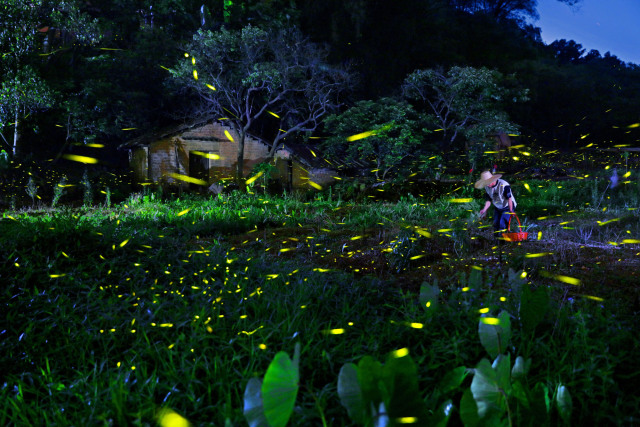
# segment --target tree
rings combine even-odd
[[[509,90],[505,85],[505,79],[501,73],[486,68],[460,67],[452,67],[447,73],[432,69],[414,71],[406,78],[402,87],[404,96],[419,103],[426,109],[431,120],[441,129],[443,148],[452,149],[458,136],[464,136],[467,144],[466,149],[478,148],[488,135],[501,132],[512,133],[517,132],[518,126],[510,120],[504,109],[507,103],[526,100],[527,90]]]
[[[20,124],[23,117],[31,112],[50,107],[53,102],[53,93],[34,67],[29,64],[30,56],[37,48],[37,30],[43,6],[43,0],[35,0],[27,2],[19,0],[8,0],[0,10],[0,22],[12,24],[0,26],[0,46],[3,51],[1,69],[3,77],[0,81],[0,132],[10,120],[14,128],[13,142],[10,147],[13,156],[19,153],[18,144],[20,137]]]
[[[514,19],[522,23],[527,18],[538,19],[537,6],[537,0],[450,0],[452,4],[457,8],[472,13],[476,13],[480,12],[489,14],[499,20],[510,19]],[[582,0],[556,0],[571,6],[578,4]]]
[[[351,86],[349,73],[326,64],[326,52],[304,39],[300,32],[294,29],[264,30],[250,25],[241,30],[233,31],[223,28],[219,31],[200,30],[194,35],[192,43],[187,48],[186,58],[171,71],[176,83],[196,96],[201,101],[197,111],[191,111],[190,114],[227,118],[227,122],[238,135],[237,167],[236,178],[242,185],[244,162],[244,144],[247,133],[261,119],[264,123],[265,116],[276,119],[279,125],[271,140],[270,155],[274,154],[283,138],[302,132],[311,132],[317,128],[324,116],[339,106],[342,94]]]
[[[402,175],[402,167],[408,165],[410,161],[417,161],[422,153],[427,151],[423,141],[428,131],[422,128],[422,120],[408,103],[390,98],[382,98],[377,101],[366,100],[357,102],[353,107],[338,115],[331,115],[326,119],[325,126],[334,134],[321,145],[328,155],[339,158],[346,163],[367,164],[373,166],[376,179],[383,180],[390,176]]]
[[[560,39],[562,40],[556,40],[549,45],[549,47],[554,53],[557,58],[562,62],[571,62],[575,63],[579,62],[583,55],[585,50],[582,45],[572,40]]]
[[[14,134],[13,143],[11,148],[13,156],[18,155],[19,128],[19,124],[23,116],[31,112],[51,107],[53,103],[53,94],[46,84],[37,74],[33,68],[25,66],[13,74],[6,76],[0,87],[0,117],[9,117],[13,118]]]

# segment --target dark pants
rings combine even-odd
[[[499,209],[494,207],[494,213],[493,224],[495,232],[499,235],[500,232],[504,232],[507,228],[511,215],[508,207],[504,209]],[[515,208],[514,211],[515,213]]]

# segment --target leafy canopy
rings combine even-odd
[[[346,162],[374,167],[376,177],[380,179],[401,174],[402,166],[417,160],[421,152],[425,152],[424,137],[430,132],[422,128],[423,118],[406,102],[396,100],[392,98],[382,98],[377,101],[366,100],[358,102],[352,107],[341,114],[329,116],[326,121],[326,127],[333,135],[323,143],[323,148],[330,155],[341,158]]]

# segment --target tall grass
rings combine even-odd
[[[391,351],[406,347],[417,364],[421,397],[427,402],[440,400],[438,385],[446,373],[459,366],[474,367],[485,356],[478,338],[478,309],[507,310],[514,318],[513,354],[532,359],[531,383],[543,381],[550,388],[565,383],[574,398],[573,424],[634,424],[640,399],[633,386],[640,372],[633,301],[618,300],[626,288],[598,288],[583,275],[581,289],[551,278],[590,266],[589,259],[560,259],[557,253],[528,259],[527,254],[556,252],[545,239],[508,249],[511,268],[524,268],[530,287],[546,289],[552,300],[536,328],[527,331],[519,325],[521,289],[514,281],[515,273],[481,257],[497,249],[477,243],[484,229],[478,229],[473,215],[481,201],[452,201],[452,195],[430,204],[411,196],[393,204],[273,197],[235,193],[228,196],[199,198],[189,196],[163,202],[147,193],[109,208],[8,212],[0,222],[0,280],[3,284],[0,299],[6,318],[0,330],[0,424],[34,425],[51,424],[153,424],[160,409],[170,407],[197,425],[242,425],[243,390],[249,378],[262,376],[278,350],[292,351],[296,342],[302,345],[300,393],[291,425],[319,425],[323,415],[330,426],[351,424],[336,395],[339,367],[369,354],[381,361]],[[529,196],[517,185],[522,215],[537,223],[544,236],[564,217],[538,220],[527,213],[528,208],[580,203],[562,198],[558,189]],[[412,283],[439,281],[440,305],[433,311],[425,310]],[[612,198],[608,212],[592,212],[583,205],[571,216],[577,221],[604,221],[624,207]],[[637,217],[632,212],[627,219],[596,227],[604,239],[615,230],[639,232]],[[455,408],[471,379],[449,393]],[[468,246],[456,254],[456,238]]]

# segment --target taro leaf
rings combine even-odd
[[[519,315],[523,330],[526,332],[532,332],[535,328],[544,318],[549,306],[549,296],[546,289],[543,287],[538,287],[535,291],[531,291],[529,285],[523,285],[520,304]]]
[[[382,395],[379,384],[382,379],[382,364],[374,359],[370,356],[364,356],[359,362],[357,372],[358,382],[360,386],[363,399],[366,408],[369,408],[373,404],[375,408],[382,402]]]
[[[443,396],[457,389],[462,383],[468,374],[469,372],[466,367],[462,366],[463,367],[458,367],[452,370],[446,374],[439,383],[437,388]]]
[[[294,354],[292,362],[296,373],[297,378],[296,381],[299,381],[299,364],[300,356],[301,346],[299,342],[297,342],[294,348]]]
[[[526,389],[524,385],[518,380],[512,384],[512,396],[516,398],[524,407],[528,409],[530,407]]]
[[[442,404],[435,412],[430,419],[428,425],[438,427],[446,427],[447,424],[453,410],[453,402],[449,399]]]
[[[338,379],[338,393],[341,403],[347,410],[349,417],[357,424],[364,424],[366,419],[365,408],[366,408],[361,388],[358,382],[358,369],[356,365],[352,363],[347,363],[341,368]]]
[[[479,424],[478,407],[470,390],[466,389],[463,394],[460,403],[460,416],[465,426],[470,427],[475,427]]]
[[[526,279],[522,276],[523,270],[516,272],[512,269],[510,268],[508,272],[508,281],[512,288],[517,292],[521,286],[525,284],[526,283]]]
[[[561,417],[565,423],[569,424],[571,416],[572,408],[572,400],[568,390],[565,385],[560,385],[557,392],[556,399],[556,403],[559,413]]]
[[[439,287],[435,284],[430,286],[428,283],[424,282],[421,286],[420,290],[419,299],[420,304],[423,308],[429,312],[433,312],[437,308],[438,304],[438,300],[440,293]]]
[[[399,357],[392,356],[382,368],[383,380],[386,390],[389,394],[388,399],[384,399],[389,415],[392,419],[407,417],[413,417],[417,418],[417,423],[422,424],[426,422],[427,410],[418,387],[418,373],[417,366],[409,355]]]
[[[258,378],[251,378],[247,384],[244,395],[244,408],[243,413],[250,427],[268,427],[268,425],[264,412],[261,392],[262,380]]]
[[[470,389],[478,408],[478,417],[483,418],[492,409],[497,409],[504,412],[503,399],[498,382],[497,374],[487,359],[482,359],[474,370],[474,377]]]
[[[265,417],[271,427],[284,427],[287,423],[293,411],[294,406],[298,390],[298,385],[299,375],[298,370],[287,354],[281,351],[275,355],[265,374],[263,383],[261,387]]]
[[[496,373],[497,382],[500,389],[502,389],[508,396],[511,391],[511,380],[510,369],[511,371],[510,354],[500,354],[493,363],[492,367]]]
[[[547,386],[543,383],[540,382],[535,385],[531,394],[530,405],[531,403],[532,412],[542,415],[543,414],[546,416],[550,411],[550,405],[549,392]]]
[[[384,402],[380,402],[378,412],[374,414],[375,416],[373,427],[388,427],[390,424],[390,418],[387,410],[386,410]]]
[[[531,359],[524,360],[523,356],[518,356],[515,361],[513,368],[511,372],[511,375],[514,380],[519,379],[523,379],[529,371],[531,363]]]
[[[482,273],[481,271],[474,268],[470,271],[469,277],[468,284],[471,289],[478,289],[482,287]]]
[[[481,343],[493,360],[500,354],[504,352],[508,346],[511,335],[510,320],[509,315],[505,310],[499,314],[497,324],[489,324],[486,318],[480,318],[478,330]]]

